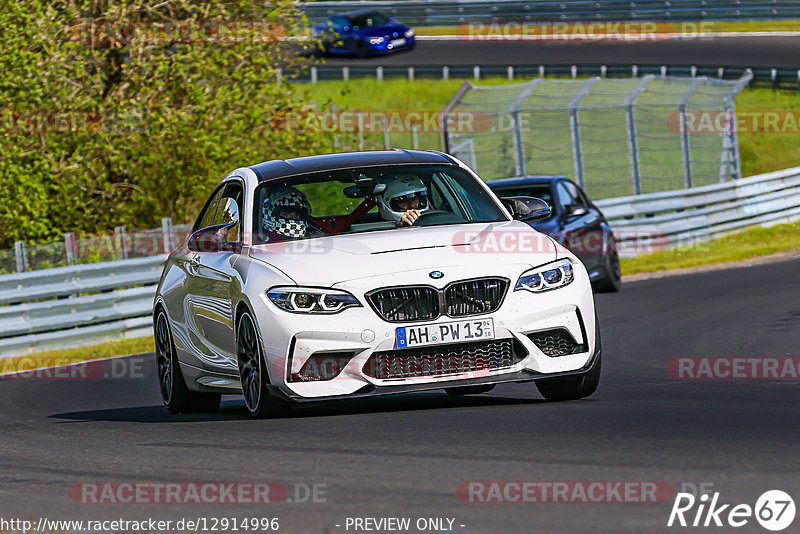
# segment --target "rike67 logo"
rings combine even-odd
[[[738,528],[751,524],[754,519],[761,527],[771,531],[781,531],[789,527],[793,522],[796,514],[795,503],[790,495],[780,490],[768,490],[756,500],[754,507],[749,504],[722,504],[719,491],[712,494],[704,493],[697,497],[691,493],[678,493],[675,498],[667,526],[694,527],[723,527]]]

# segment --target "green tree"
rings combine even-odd
[[[7,248],[16,239],[37,240],[55,237],[67,231],[85,232],[104,231],[122,223],[131,227],[157,227],[162,216],[171,216],[178,222],[190,220],[223,174],[239,165],[330,150],[330,137],[310,130],[291,131],[283,127],[285,116],[307,112],[302,98],[289,83],[279,83],[279,74],[302,66],[291,39],[303,33],[305,22],[292,1],[233,1],[214,3],[190,0],[41,1],[6,0],[0,14],[0,62],[4,70],[0,82],[0,191],[0,248]]]

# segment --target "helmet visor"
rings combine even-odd
[[[407,194],[394,197],[390,200],[389,204],[392,210],[396,212],[404,212],[411,209],[423,210],[427,208],[428,202],[427,194],[424,192],[414,192]]]

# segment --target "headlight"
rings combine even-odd
[[[571,260],[565,259],[535,268],[522,274],[517,283],[514,290],[526,290],[537,293],[559,288],[570,284],[574,279],[574,272]]]
[[[413,29],[409,29],[404,34],[406,38],[411,38],[415,36],[415,32]]]
[[[370,44],[375,45],[382,43],[385,40],[384,37],[374,37],[369,39]]]
[[[332,289],[311,288],[289,286],[285,287],[277,287],[270,289],[267,293],[268,298],[277,306],[283,310],[295,313],[328,314],[338,313],[346,308],[362,306],[358,300],[348,292]]]

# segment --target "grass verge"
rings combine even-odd
[[[756,258],[783,252],[800,251],[800,221],[789,224],[781,224],[768,227],[755,227],[708,241],[698,243],[694,245],[640,255],[634,258],[621,258],[622,275],[628,275],[676,269],[681,269],[729,263],[737,263]]]
[[[150,352],[154,352],[154,341],[152,337],[136,338],[117,340],[95,345],[46,351],[0,359],[0,374],[14,372],[26,371],[48,367],[64,365],[86,361],[124,355]]]

